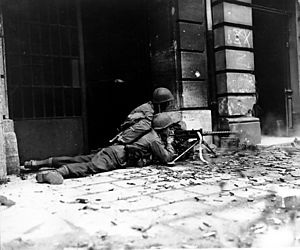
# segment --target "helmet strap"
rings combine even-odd
[[[161,106],[162,105],[158,104],[158,113],[161,113]]]

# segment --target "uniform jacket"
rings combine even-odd
[[[150,101],[139,106],[132,111],[131,112],[127,117],[125,121],[121,126],[121,128],[122,132],[119,134],[117,142],[124,144],[128,144],[132,143],[145,134],[151,130],[151,124],[153,119],[154,113],[154,108],[152,102]]]
[[[170,144],[166,144],[162,141],[160,137],[155,131],[156,130],[151,129],[148,133],[144,135],[136,141],[131,144],[135,146],[140,149],[147,158],[145,162],[145,166],[151,164],[153,159],[157,160],[161,163],[166,163],[172,160],[174,156],[175,152],[173,146]],[[127,157],[125,147],[124,145],[115,144],[103,149],[94,156],[92,160],[93,164],[102,168],[104,167],[107,170],[112,170],[118,168],[126,167],[127,163]],[[103,162],[105,162],[106,166],[103,166]],[[102,159],[105,158],[105,161]]]

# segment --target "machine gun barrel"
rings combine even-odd
[[[176,130],[174,134],[174,136],[178,138],[191,139],[198,138],[198,132],[203,136],[224,135],[236,134],[239,132],[229,131],[207,131],[200,129],[198,130]]]
[[[203,136],[208,135],[227,135],[232,134],[236,134],[239,132],[229,131],[202,131],[202,134]]]

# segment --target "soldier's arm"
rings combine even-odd
[[[151,144],[151,149],[154,157],[156,157],[160,162],[165,164],[172,160],[175,154],[175,151],[172,145],[172,142],[170,141],[166,143],[164,143],[158,136],[157,140],[154,140]]]

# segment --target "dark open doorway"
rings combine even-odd
[[[288,55],[289,51],[288,44],[288,32],[289,28],[288,17],[284,0],[261,0],[257,1],[253,0],[253,14],[254,47],[255,53],[255,72],[257,84],[258,101],[256,109],[256,113],[261,121],[262,134],[269,135],[279,135],[284,136],[287,132],[287,120],[289,119],[286,105],[285,94],[290,85],[289,78],[289,60]]]
[[[87,93],[87,115],[89,148],[94,149],[100,146],[104,146],[109,140],[116,135],[116,130],[129,112],[136,106],[143,103],[150,98],[151,87],[149,69],[149,60],[147,30],[147,18],[145,4],[146,0],[81,0],[82,13],[86,79]]]

